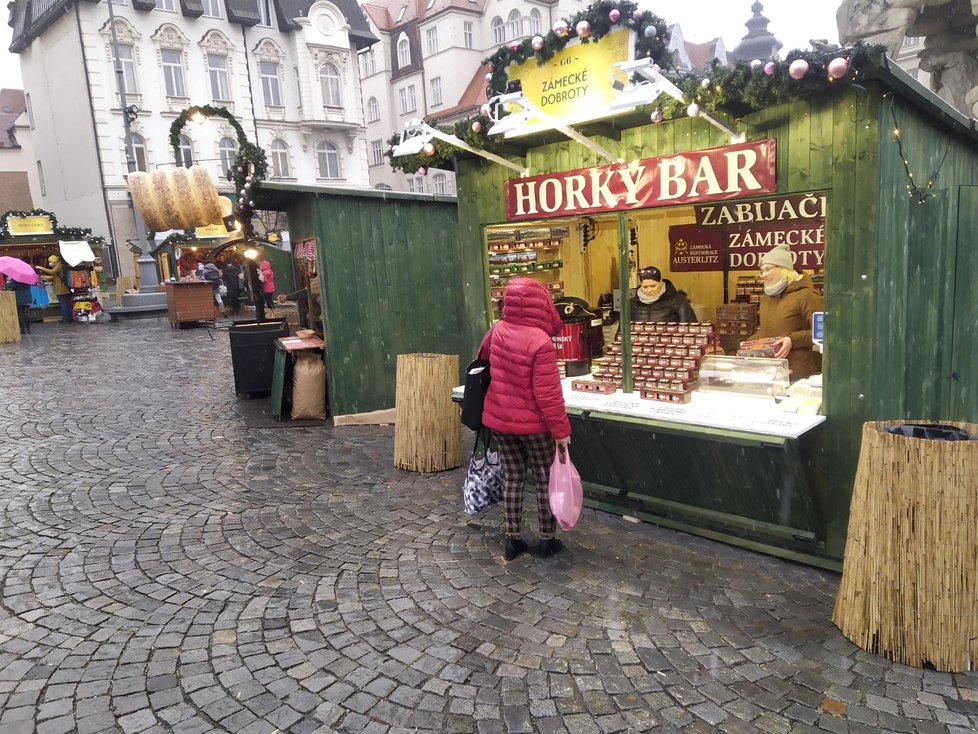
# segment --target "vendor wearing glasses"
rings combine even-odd
[[[684,291],[676,289],[669,279],[663,279],[659,268],[649,266],[642,269],[638,272],[640,284],[630,302],[631,322],[696,322],[697,318]]]
[[[765,290],[760,303],[760,325],[757,332],[748,339],[779,338],[774,357],[788,359],[791,380],[808,377],[821,371],[821,356],[812,350],[812,313],[823,310],[823,299],[815,290],[810,276],[795,271],[791,252],[787,245],[779,245],[762,256],[760,274]]]

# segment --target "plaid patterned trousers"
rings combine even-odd
[[[507,537],[521,537],[522,509],[527,468],[531,471],[537,491],[536,493],[540,539],[553,539],[557,522],[550,511],[548,491],[550,468],[555,456],[555,440],[548,434],[519,435],[494,432],[493,435],[499,454],[502,471],[502,494]]]

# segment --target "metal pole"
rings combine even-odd
[[[117,35],[114,21],[113,0],[109,0],[108,5],[113,61],[124,128],[124,144],[128,174],[137,171],[137,165],[131,139],[131,127],[127,110],[124,71],[119,57]],[[140,243],[141,253],[137,261],[140,274],[140,293],[157,293],[159,282],[156,260],[149,253],[149,244],[145,225],[129,193],[128,198],[133,215],[137,238]]]

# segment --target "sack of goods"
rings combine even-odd
[[[322,420],[326,418],[326,373],[325,366],[321,359],[315,354],[299,354],[294,368],[291,418],[295,420],[302,419],[317,419]]]
[[[177,167],[147,172],[133,172],[128,175],[128,184],[135,205],[148,229],[157,232],[173,229],[187,229],[222,223],[222,208],[215,185],[208,170],[200,165],[187,168]]]

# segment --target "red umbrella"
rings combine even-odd
[[[0,272],[12,279],[22,283],[33,285],[39,283],[39,278],[33,267],[28,263],[20,259],[8,256],[0,256]]]

